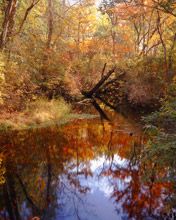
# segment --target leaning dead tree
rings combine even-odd
[[[86,92],[87,91],[82,91],[82,93],[85,97],[90,98],[92,98],[93,95],[96,94],[96,93],[99,89],[111,75],[115,72],[116,68],[117,67],[114,67],[110,70],[109,70],[107,74],[103,76],[100,80],[90,91]]]
[[[120,89],[120,85],[119,81],[123,80],[125,75],[126,75],[126,72],[120,69],[115,66],[111,69],[105,74],[104,75],[105,70],[106,64],[105,64],[102,71],[102,75],[101,79],[97,82],[93,88],[88,91],[81,91],[85,98],[88,98],[92,100],[93,103],[96,100],[94,99],[98,99],[106,105],[114,109],[115,109],[118,103],[119,103],[120,97],[119,93]],[[114,72],[114,76],[112,76],[113,74]]]

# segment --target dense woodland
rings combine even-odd
[[[117,106],[119,102],[127,101],[130,105],[151,107],[159,105],[161,99],[166,98],[169,89],[174,82],[175,70],[175,43],[176,39],[175,26],[176,14],[174,1],[109,1],[95,2],[90,0],[80,1],[34,0],[27,1],[13,0],[2,0],[0,6],[0,19],[1,25],[0,44],[1,52],[0,56],[1,70],[1,109],[5,112],[21,111],[29,101],[35,100],[42,96],[51,99],[60,96],[64,97],[65,100],[70,101],[81,94],[83,90],[89,91],[108,71],[115,67],[115,73],[111,78],[107,84],[98,89],[95,94],[101,93],[104,100]],[[122,74],[123,76],[117,79]],[[107,99],[111,96],[110,100]]]
[[[131,110],[139,115],[148,140],[141,149],[142,166],[149,167],[147,176],[151,181],[159,172],[161,181],[163,165],[169,173],[165,179],[175,183],[176,171],[176,75],[176,4],[174,0],[104,0],[100,1],[84,0],[0,0],[0,7],[0,128],[2,132],[11,128],[18,128],[35,123],[39,124],[46,121],[62,119],[80,105],[91,103],[103,114],[103,112],[96,101],[118,111],[120,106]],[[172,204],[176,205],[176,200],[173,195]],[[3,160],[0,159],[0,167]]]
[[[175,76],[176,60],[176,4],[173,0],[165,1],[144,0],[134,1],[95,1],[90,0],[80,1],[36,0],[25,1],[15,0],[2,0],[0,6],[0,20],[1,24],[0,45],[1,106],[1,116],[2,120],[16,117],[21,112],[25,112],[25,117],[32,117],[30,113],[36,109],[35,120],[42,121],[50,115],[57,115],[58,108],[54,109],[60,99],[63,113],[70,111],[71,106],[66,104],[81,101],[85,98],[96,99],[115,109],[124,104],[138,111],[152,112],[161,108],[161,112],[150,115],[149,122],[169,131],[175,128],[175,100],[176,80]],[[46,110],[47,104],[51,112],[38,117],[40,110]],[[24,120],[22,116],[20,123]]]

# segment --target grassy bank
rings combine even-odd
[[[62,99],[47,101],[49,100],[45,99],[40,98],[40,99],[27,105],[26,109],[22,112],[15,112],[11,114],[7,115],[4,115],[0,120],[0,128],[1,130],[14,129],[22,129],[43,124],[45,123],[49,123],[53,122],[60,121],[69,117],[71,113],[71,107]]]
[[[61,98],[59,99],[48,100],[46,99],[41,98],[36,101],[29,104],[27,106],[25,110],[21,112],[14,112],[10,114],[2,114],[0,118],[0,130],[6,130],[4,131],[11,130],[16,130],[33,128],[38,127],[43,127],[55,125],[61,125],[75,119],[88,119],[96,117],[96,115],[87,114],[79,113],[80,114],[76,113],[72,110],[72,107]]]

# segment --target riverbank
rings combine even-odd
[[[15,112],[15,111],[10,113],[4,112],[4,113],[0,115],[0,130],[16,130],[33,128],[38,127],[44,127],[54,125],[61,125],[66,123],[75,119],[80,119],[93,118],[98,116],[94,114],[87,114],[76,111],[73,110],[71,105],[67,103],[62,99],[61,98],[57,100],[56,99],[50,100],[50,101],[46,99],[40,99],[28,105],[27,105],[25,110],[20,112]]]
[[[63,118],[64,117],[68,117],[71,111],[71,107],[63,101],[63,99],[49,101],[45,99],[40,99],[27,105],[24,111],[18,112],[7,113],[3,114],[0,118],[0,128],[1,130],[14,129],[19,129],[28,127],[46,122],[53,121],[57,121]]]

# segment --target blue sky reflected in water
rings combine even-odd
[[[77,191],[74,195],[66,198],[64,196],[62,201],[64,205],[61,212],[59,210],[57,217],[58,220],[74,220],[78,219],[83,220],[106,220],[111,219],[109,220],[128,219],[127,216],[123,211],[121,207],[121,203],[118,204],[118,212],[116,208],[115,210],[114,202],[111,196],[113,192],[113,189],[109,181],[113,181],[106,177],[98,177],[102,170],[102,165],[107,168],[109,165],[109,160],[108,162],[104,156],[90,162],[91,164],[91,169],[94,174],[91,178],[90,176],[86,179],[85,177],[79,178],[81,185],[85,186],[90,188],[90,191],[85,195],[81,195]],[[113,160],[120,166],[125,167],[127,164],[127,160],[122,160],[117,154]],[[120,180],[115,179],[118,181],[119,189],[123,189],[123,182],[119,179]],[[67,195],[70,193],[68,189]],[[128,179],[123,180],[128,182]],[[116,207],[117,209],[117,204]]]

